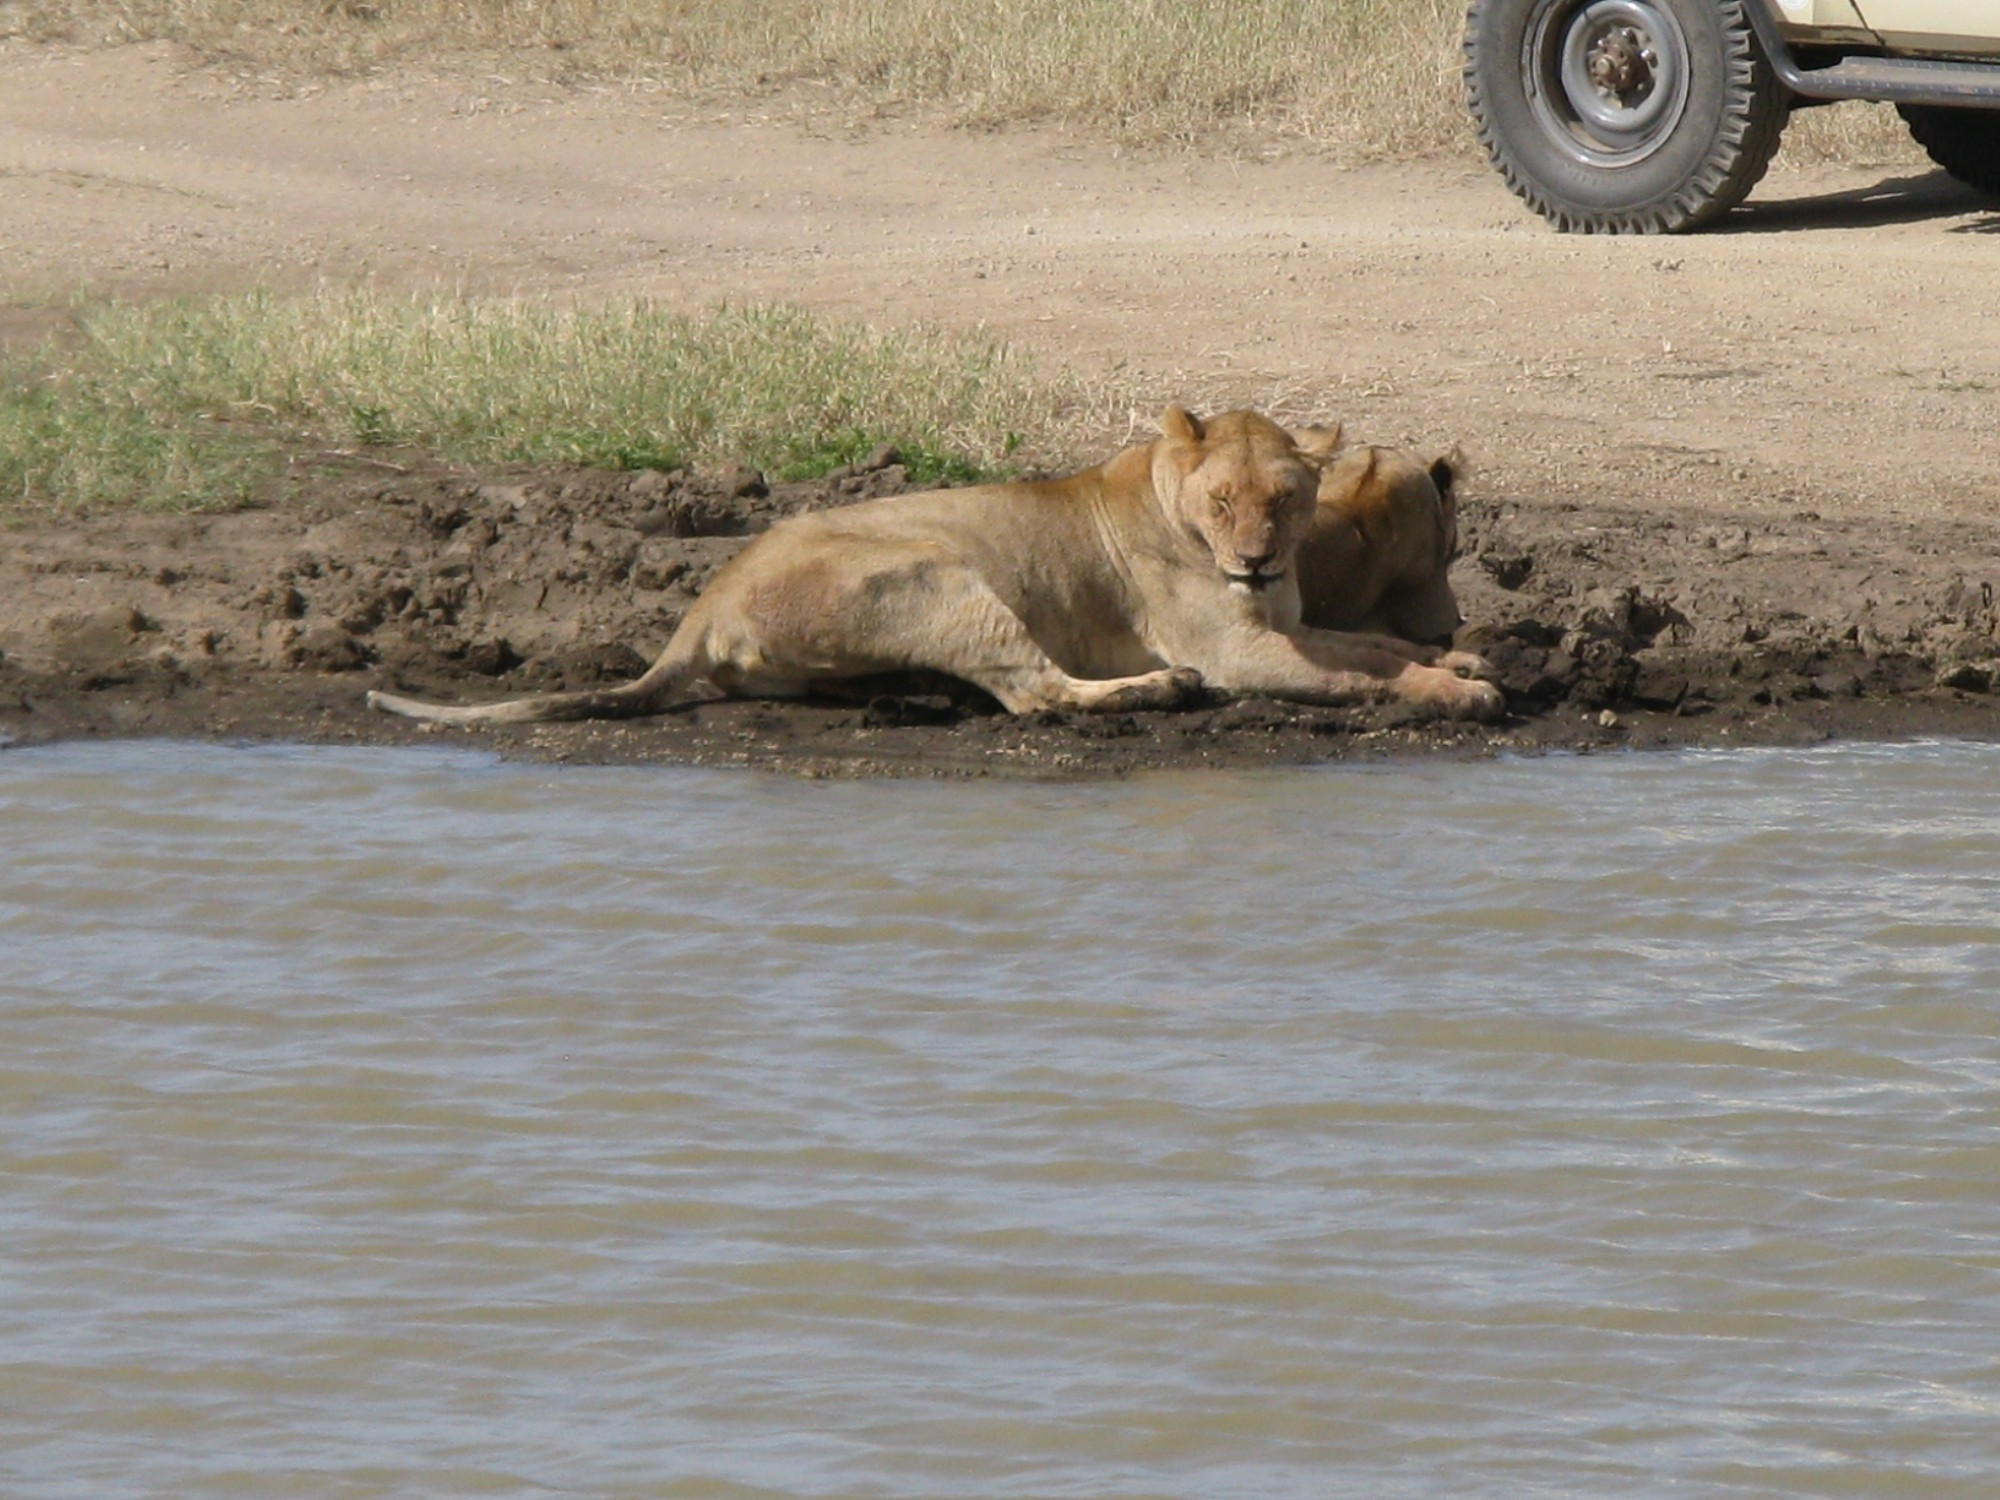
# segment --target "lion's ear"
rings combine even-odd
[[[1161,416],[1160,425],[1164,436],[1173,441],[1192,444],[1201,443],[1205,434],[1202,422],[1180,405],[1170,405]]]
[[[1428,468],[1429,477],[1445,499],[1452,498],[1454,489],[1465,477],[1470,466],[1469,461],[1462,447],[1455,444],[1450,450],[1431,463]]]
[[[1339,451],[1343,433],[1341,424],[1335,423],[1329,426],[1322,426],[1286,429],[1302,456],[1313,463],[1323,463]]]
[[[1459,551],[1457,521],[1458,503],[1457,488],[1467,472],[1468,461],[1461,447],[1455,445],[1450,451],[1433,462],[1428,471],[1440,499],[1438,565],[1442,568],[1457,558]]]

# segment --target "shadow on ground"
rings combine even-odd
[[[1742,234],[1866,228],[1973,216],[1969,224],[1954,227],[1952,232],[2000,233],[2000,202],[1960,183],[1941,170],[1887,178],[1879,183],[1810,196],[1749,203],[1731,212],[1717,228],[1717,232]]]

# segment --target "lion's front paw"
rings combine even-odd
[[[1498,670],[1484,658],[1469,652],[1453,650],[1439,655],[1435,663],[1438,667],[1452,672],[1460,678],[1491,684],[1499,682]]]
[[[1505,693],[1495,684],[1489,681],[1466,677],[1460,679],[1461,693],[1451,707],[1453,715],[1481,722],[1491,722],[1503,716],[1506,710]]]
[[[1441,668],[1422,668],[1415,680],[1406,680],[1405,691],[1410,699],[1438,717],[1486,722],[1501,718],[1506,710],[1505,694],[1496,684],[1460,675]]]

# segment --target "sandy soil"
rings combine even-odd
[[[1465,638],[1500,663],[1517,714],[1492,730],[1435,729],[1374,713],[1248,703],[1102,722],[1010,721],[948,692],[903,690],[849,705],[713,705],[653,722],[493,735],[524,754],[969,772],[1083,770],[1518,746],[1790,742],[1827,736],[1999,732],[2000,583],[2000,207],[1920,168],[1777,170],[1720,232],[1683,239],[1577,239],[1550,233],[1467,158],[1347,171],[1301,154],[1259,160],[1137,154],[1056,132],[952,133],[918,121],[818,116],[791,98],[762,117],[618,90],[560,93],[491,76],[301,87],[222,77],[161,46],[88,54],[0,46],[0,341],[40,336],[78,283],[135,294],[351,279],[589,295],[641,292],[693,308],[726,298],[786,298],[836,316],[981,327],[1087,374],[1118,370],[1143,403],[1101,446],[1143,438],[1166,399],[1344,421],[1355,439],[1467,449]],[[0,531],[0,740],[127,732],[391,740],[421,733],[360,709],[363,688],[388,682],[471,696],[618,677],[656,649],[708,569],[775,513],[897,487],[894,467],[764,496],[742,476],[453,472],[396,459],[402,471],[360,460],[284,513],[12,525]]]

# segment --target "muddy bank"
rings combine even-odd
[[[1400,710],[1311,708],[1252,699],[1167,713],[1009,718],[974,691],[946,682],[869,683],[848,697],[801,703],[708,703],[631,724],[437,731],[363,709],[371,685],[463,700],[619,681],[640,670],[716,567],[778,516],[909,487],[888,452],[820,483],[770,486],[756,473],[461,472],[363,456],[337,461],[285,507],[213,516],[14,521],[0,533],[0,736],[15,746],[75,737],[152,736],[356,743],[470,742],[545,760],[756,765],[810,774],[1091,775],[1155,768],[1573,749],[2000,735],[2000,556],[1991,524],[1834,520],[1810,511],[1680,520],[1659,507],[1469,492],[1462,505],[1463,556],[1453,575],[1468,622],[1460,638],[1500,668],[1511,714],[1493,727],[1425,723]]]

